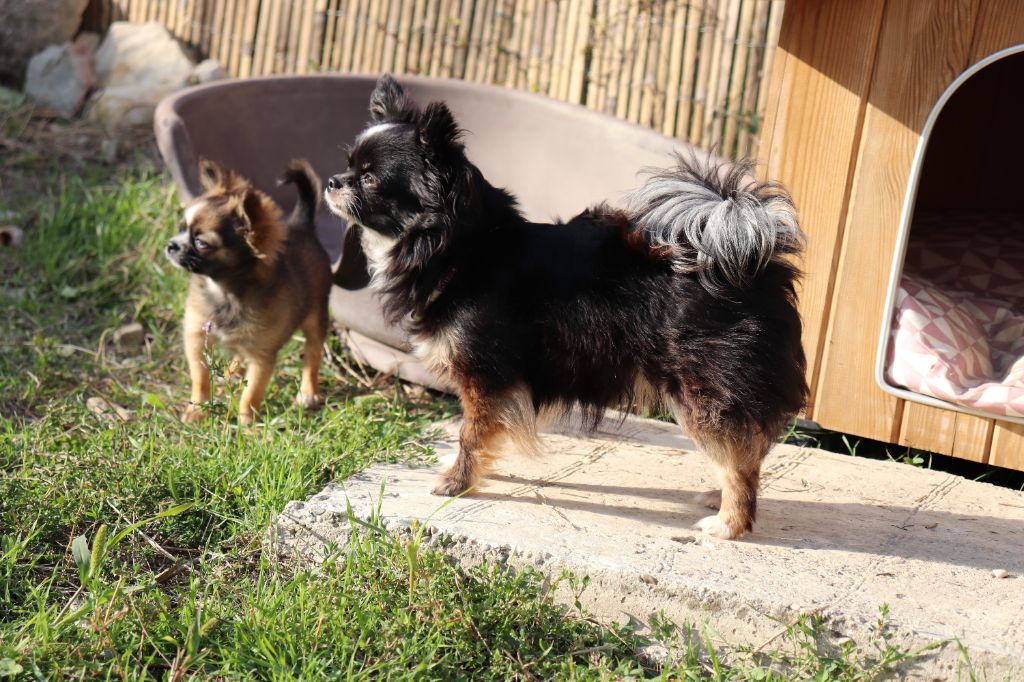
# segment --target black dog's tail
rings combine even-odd
[[[309,162],[304,159],[292,159],[278,184],[285,184],[290,183],[295,185],[298,193],[298,200],[288,221],[293,224],[299,223],[312,229],[314,225],[315,216],[320,198],[321,188],[319,179]]]
[[[677,270],[695,273],[705,289],[717,297],[730,298],[733,291],[746,289],[777,255],[800,253],[805,238],[799,227],[793,202],[786,190],[776,183],[758,183],[753,178],[754,163],[750,161],[729,163],[713,159],[678,154],[676,167],[653,172],[646,183],[630,195],[628,212],[633,225],[644,231],[651,245],[670,247],[673,251]]]

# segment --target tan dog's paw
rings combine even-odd
[[[446,476],[442,478],[440,482],[433,488],[432,493],[434,495],[452,497],[462,494],[471,488],[469,484],[465,482],[451,479]]]
[[[727,523],[721,519],[720,515],[711,515],[703,518],[696,523],[694,527],[700,530],[707,535],[721,539],[730,540],[737,538],[742,534],[742,529],[732,527]]]
[[[186,424],[195,424],[200,422],[204,419],[205,415],[200,405],[192,403],[190,403],[183,412],[181,417],[181,421]]]
[[[252,426],[254,422],[255,418],[255,413],[251,411],[244,412],[240,412],[238,418],[238,423],[242,426]]]
[[[323,400],[319,394],[305,394],[300,392],[295,399],[295,403],[299,406],[307,410],[312,411],[319,410],[323,405]]]
[[[694,503],[712,509],[717,510],[721,508],[721,504],[722,494],[721,490],[713,490],[696,494],[693,499]]]

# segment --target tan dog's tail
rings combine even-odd
[[[291,215],[289,222],[293,224],[299,223],[312,230],[315,226],[315,216],[320,198],[321,190],[319,179],[309,162],[304,159],[293,159],[289,164],[285,172],[279,181],[279,184],[295,184],[298,194],[298,200]]]

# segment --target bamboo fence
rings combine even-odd
[[[782,0],[93,0],[86,17],[90,29],[101,30],[114,21],[159,21],[199,56],[215,58],[237,77],[284,73],[345,72],[414,74],[465,79],[541,93],[620,117],[704,147],[716,146],[726,157],[756,154],[769,70],[781,24]]]

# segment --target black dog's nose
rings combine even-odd
[[[341,189],[344,185],[344,178],[340,175],[334,175],[329,178],[327,185],[329,191],[336,191]]]
[[[169,241],[166,247],[167,253],[176,253],[181,249],[181,245],[175,241]]]

